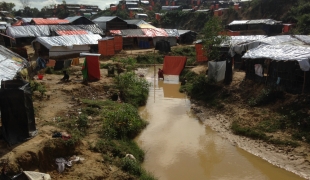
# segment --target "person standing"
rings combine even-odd
[[[162,78],[164,81],[164,77],[163,74],[164,74],[163,70],[159,68],[158,71],[158,79]]]

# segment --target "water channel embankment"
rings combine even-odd
[[[177,83],[158,81],[156,77],[152,77],[152,72],[151,76],[147,78],[152,85],[150,89],[150,95],[146,106],[140,108],[140,115],[150,123],[147,127],[136,139],[139,145],[146,153],[144,164],[144,168],[152,173],[161,180],[172,180],[176,179],[180,180],[195,179],[228,179],[232,180],[249,179],[303,179],[303,178],[291,172],[287,171],[277,164],[274,165],[266,161],[269,158],[258,157],[258,155],[248,149],[239,146],[238,140],[234,140],[235,136],[227,133],[230,131],[228,124],[224,124],[208,123],[217,121],[217,116],[213,112],[210,117],[207,110],[201,108],[202,111],[195,116],[191,110],[192,106],[191,101],[183,94],[178,91],[180,85]],[[247,142],[251,140],[240,137],[240,142]],[[249,144],[254,150],[256,145]],[[217,125],[223,129],[216,129]],[[223,118],[218,122],[225,121]],[[230,135],[233,137],[231,140]]]

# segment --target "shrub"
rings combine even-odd
[[[140,106],[145,105],[148,97],[149,89],[149,84],[144,78],[140,78],[136,76],[133,72],[125,72],[127,73],[123,73],[116,77],[115,78],[117,89],[119,89],[121,98],[124,102],[129,103],[137,107]]]
[[[132,138],[136,136],[146,125],[147,123],[143,120],[140,117],[136,108],[130,104],[124,103],[119,106],[115,111],[107,111],[105,115],[105,118],[103,123],[103,127],[104,135],[109,138],[123,139]]]

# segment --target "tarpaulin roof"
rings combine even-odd
[[[119,17],[115,16],[102,16],[100,17],[99,17],[93,20],[93,22],[107,22]]]
[[[66,30],[71,31],[78,31],[82,30],[89,31],[95,34],[99,34],[104,35],[103,30],[98,27],[99,26],[95,24],[92,24],[88,25],[39,25],[19,26],[7,27],[6,33],[10,36],[14,38],[29,37],[39,37],[50,36],[51,34],[50,30],[51,31],[62,31]]]
[[[147,37],[158,37],[158,36],[162,37],[166,37],[168,36],[167,32],[163,29],[159,28],[156,28],[152,29],[142,29],[142,30]]]
[[[159,28],[150,28],[146,29],[134,29],[116,30],[110,30],[110,33],[115,34],[121,35],[125,37],[168,37],[168,33],[163,29]]]
[[[141,3],[144,4],[149,4],[149,1],[145,1],[141,0]]]
[[[168,10],[177,9],[181,7],[179,6],[162,6],[162,10]]]
[[[44,25],[30,25],[28,26],[12,26],[7,28],[6,33],[8,35],[14,38],[29,37],[37,37],[46,36],[50,36],[50,31],[48,26]]]
[[[259,46],[246,52],[242,58],[255,59],[263,58],[275,60],[281,61],[279,60],[295,60],[299,63],[301,70],[305,71],[309,71],[310,69],[310,48],[308,47],[295,46],[287,45],[265,45],[263,44]]]
[[[29,65],[28,61],[19,55],[0,45],[0,81],[3,80],[12,80],[15,76],[17,72],[18,72],[24,68],[29,66]]]
[[[128,8],[128,10],[134,10],[132,11],[138,10],[139,11],[143,11],[143,8]]]
[[[33,18],[22,18],[21,20],[25,23],[30,23]]]
[[[152,24],[147,24],[149,23],[145,24],[141,24],[137,27],[139,27],[143,29],[144,28],[149,29],[147,28],[156,29],[156,27],[151,25]]]
[[[122,30],[120,31],[122,36],[131,37],[145,37],[145,36],[144,32],[140,29],[124,29],[126,30]]]
[[[67,30],[59,30],[61,31],[57,31],[55,32],[59,35],[79,35],[88,34],[90,33],[84,30],[71,30],[73,31]]]
[[[88,34],[86,35],[73,35],[63,36],[45,37],[38,37],[33,41],[36,41],[40,43],[46,47],[46,48],[51,49],[52,47],[59,46],[65,46],[70,48],[71,47],[75,45],[85,45],[98,44],[98,40],[102,38],[100,35],[94,34]]]
[[[164,29],[170,38],[171,37],[179,37],[179,33],[177,29]]]
[[[102,29],[96,24],[91,24],[87,25],[76,25],[76,26],[81,28],[82,29],[87,30],[95,34],[105,35],[104,34],[104,33]]]
[[[181,35],[185,34],[189,32],[191,32],[191,30],[178,30],[178,34]]]
[[[233,21],[229,24],[227,25],[240,25],[245,24],[250,20],[235,20]]]
[[[21,26],[23,22],[22,20],[18,20],[18,21],[11,25],[14,26]]]
[[[187,60],[186,56],[166,56],[164,57],[164,61],[163,68],[164,74],[169,75],[180,75],[185,66],[186,60]]]
[[[126,2],[126,5],[132,4],[133,5],[137,5],[139,3],[137,2]]]
[[[259,19],[255,20],[235,20],[230,23],[229,26],[232,25],[237,25],[252,24],[267,24],[272,25],[276,24],[281,23],[281,21],[277,21],[270,19]]]
[[[310,36],[304,35],[297,35],[293,36],[289,35],[284,35],[272,36],[268,37],[260,35],[255,35],[251,36],[232,36],[231,39],[229,47],[230,46],[231,46],[230,50],[231,56],[235,56],[235,53],[241,54],[241,52],[249,50],[259,46],[260,44],[273,45],[285,45],[302,46],[309,47],[308,43],[310,42]]]
[[[63,24],[68,24],[69,22],[69,20],[65,19],[49,19],[37,18],[33,18],[32,21],[37,25],[48,25]]]

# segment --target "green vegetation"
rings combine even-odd
[[[240,125],[237,121],[234,121],[232,124],[231,128],[234,134],[245,136],[253,139],[262,140],[269,143],[278,145],[282,145],[295,147],[299,146],[299,143],[298,142],[287,139],[272,138],[274,137],[266,135],[266,131],[275,131],[277,127],[266,128],[264,124],[266,123],[267,124],[272,123],[270,124],[274,125],[276,124],[272,121],[267,120],[255,127],[248,127]]]
[[[32,80],[31,82],[30,80],[30,84],[31,90],[32,92],[36,91],[40,92],[41,96],[42,96],[44,95],[46,91],[46,87],[42,84],[38,82]]]
[[[148,97],[149,89],[149,84],[144,78],[140,78],[136,76],[133,72],[125,72],[115,77],[115,81],[116,87],[120,92],[120,94],[121,98],[124,102],[129,103],[137,107],[140,106],[145,105]]]
[[[222,21],[217,17],[213,17],[208,21],[206,22],[202,31],[203,35],[204,35],[202,41],[205,53],[209,60],[217,60],[221,57],[222,53],[219,48],[219,45],[226,41],[227,40],[227,36],[224,35],[218,36],[220,32],[223,32],[224,30],[224,26],[222,25]]]
[[[151,53],[149,54],[138,55],[138,56],[136,57],[137,63],[142,64],[161,64],[163,63],[163,59],[164,59],[163,55]]]
[[[146,126],[146,122],[142,120],[140,116],[138,114],[137,109],[133,106],[129,104],[124,103],[119,105],[112,111],[106,111],[104,114],[104,118],[103,127],[104,135],[109,138],[115,138],[120,139],[133,138]]]
[[[300,0],[298,4],[299,5],[294,6],[291,8],[283,19],[283,20],[287,22],[296,23],[296,28],[295,28],[293,33],[296,34],[303,34],[305,35],[310,34],[310,25],[309,27],[310,21],[310,1]]]
[[[187,58],[187,60],[186,65],[190,66],[195,65],[196,60],[196,56],[195,47],[194,47],[184,46],[186,47],[181,47],[173,48],[171,52],[171,55],[174,56],[186,56]]]

